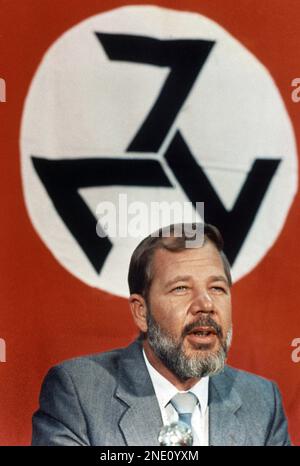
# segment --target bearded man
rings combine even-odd
[[[133,318],[140,332],[139,338],[125,348],[66,361],[50,370],[44,381],[40,398],[40,407],[33,417],[33,445],[42,445],[157,446],[161,427],[179,421],[186,423],[192,431],[193,445],[290,445],[286,420],[279,391],[275,383],[249,373],[229,367],[225,363],[232,339],[231,280],[230,266],[223,250],[223,242],[220,232],[212,225],[204,224],[203,241],[191,247],[191,232],[195,231],[195,223],[170,226],[145,238],[134,251],[130,263],[128,278],[130,293],[129,302]]]

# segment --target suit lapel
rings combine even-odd
[[[115,409],[114,418],[118,417],[118,425],[126,444],[130,446],[138,445],[145,446],[159,445],[158,440],[159,431],[163,424],[160,410],[151,379],[145,364],[142,352],[142,345],[137,340],[124,351],[120,359],[119,380],[115,395],[119,402]]]
[[[213,446],[225,446],[244,445],[245,443],[246,435],[245,426],[240,423],[237,413],[241,406],[242,402],[238,393],[233,386],[233,379],[227,376],[225,367],[225,371],[220,374],[210,378],[209,391],[209,443]]]

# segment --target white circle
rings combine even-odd
[[[126,6],[91,17],[66,32],[52,45],[43,58],[33,79],[25,102],[21,131],[21,164],[25,201],[32,223],[46,245],[62,266],[85,283],[121,296],[128,296],[127,275],[130,256],[139,238],[113,238],[113,246],[101,271],[97,273],[55,209],[32,164],[32,155],[51,160],[93,158],[155,159],[159,161],[174,188],[110,186],[80,189],[80,195],[94,214],[99,201],[117,202],[119,192],[126,193],[129,200],[152,201],[188,201],[182,188],[163,159],[164,152],[176,131],[180,130],[191,152],[203,169],[226,208],[231,209],[255,159],[261,157],[268,159],[280,158],[281,162],[259,209],[254,222],[233,266],[233,278],[237,280],[254,268],[274,243],[281,231],[297,189],[297,154],[292,125],[277,87],[268,71],[246,48],[215,22],[197,13],[177,11],[154,6]],[[169,68],[109,59],[94,32],[143,36],[164,40],[177,39],[198,39],[216,41],[214,46],[172,127],[167,138],[156,154],[133,154],[125,151],[155,101],[169,73]]]

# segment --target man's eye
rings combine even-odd
[[[213,286],[211,289],[214,291],[221,293],[226,293],[226,289],[224,287],[218,286]]]
[[[178,292],[182,291],[186,291],[188,288],[187,286],[181,285],[176,287],[171,291],[178,291]]]

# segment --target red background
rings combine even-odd
[[[300,76],[300,3],[296,0],[235,0],[161,1],[63,0],[0,0],[0,77],[5,79],[7,86],[7,103],[0,103],[0,158],[1,173],[0,194],[1,204],[0,253],[1,275],[0,286],[1,306],[0,337],[5,339],[7,346],[7,362],[0,364],[0,444],[19,445],[29,444],[31,435],[31,416],[37,405],[41,381],[49,367],[59,361],[75,356],[126,345],[136,334],[126,300],[86,286],[63,269],[46,248],[31,225],[24,203],[21,181],[19,143],[20,123],[24,101],[31,80],[44,53],[58,36],[85,18],[105,10],[128,4],[153,4],[201,13],[216,21],[244,44],[270,71],[278,86],[294,125],[297,141],[300,137],[300,105],[291,101],[291,80]],[[232,365],[263,375],[276,381],[281,389],[294,443],[300,444],[300,363],[291,362],[292,340],[300,335],[300,249],[298,243],[298,233],[300,229],[300,200],[297,194],[279,239],[255,270],[234,285],[233,294],[235,335],[229,361]]]

